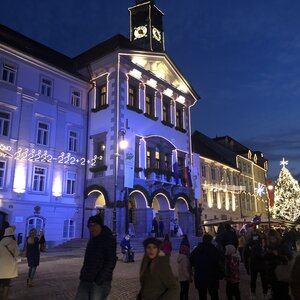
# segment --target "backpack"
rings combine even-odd
[[[255,236],[252,236],[251,247],[250,245],[251,254],[251,258],[254,259],[262,259],[264,254],[261,237],[257,235],[253,235]]]

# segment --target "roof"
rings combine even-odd
[[[237,169],[236,164],[236,154],[232,151],[224,147],[216,142],[212,139],[202,133],[198,131],[195,131],[192,135],[192,144],[193,152],[195,152],[202,156],[213,160],[224,164],[236,169]]]

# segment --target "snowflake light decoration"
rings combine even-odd
[[[287,164],[288,166],[288,161],[287,161],[283,158],[281,162],[280,161],[280,166],[281,164],[284,168]]]
[[[258,183],[258,187],[256,188],[255,189],[256,195],[260,197],[262,197],[265,193],[265,185],[264,185],[260,183]]]

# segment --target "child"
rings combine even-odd
[[[188,246],[186,245],[181,245],[180,247],[179,254],[177,259],[178,267],[178,277],[180,284],[180,300],[187,300],[190,298],[188,297],[189,291],[189,285],[191,281],[192,283],[192,269],[190,264],[189,257],[190,251]]]
[[[240,258],[238,254],[236,252],[236,248],[232,245],[226,245],[225,250],[225,266],[226,278],[225,276],[226,282],[226,293],[228,300],[233,300],[234,298],[237,300],[241,300],[239,287],[240,277],[240,269],[239,271],[240,263]]]

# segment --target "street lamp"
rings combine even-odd
[[[124,151],[128,146],[128,141],[125,140],[125,136],[126,132],[125,129],[120,129],[118,133],[118,142],[116,147],[115,160],[115,177],[114,194],[114,198],[113,217],[113,234],[115,237],[117,236],[116,229],[117,206],[118,188],[117,190],[118,186],[119,158],[120,154],[119,153],[119,149]],[[120,142],[119,140],[120,138]]]

